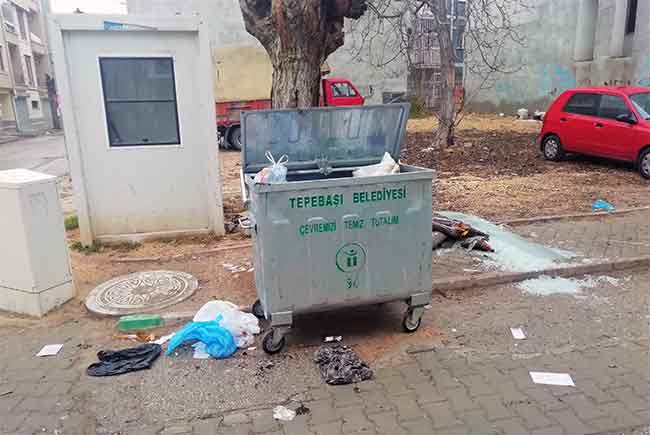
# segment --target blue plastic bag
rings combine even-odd
[[[615,210],[615,207],[609,203],[601,199],[597,199],[592,206],[592,210],[595,211],[607,211],[607,212]]]
[[[223,316],[219,315],[215,321],[203,322],[191,322],[173,335],[169,342],[166,354],[168,356],[179,346],[186,341],[193,340],[203,342],[206,346],[207,353],[214,358],[220,359],[229,357],[236,352],[237,346],[231,333],[226,329],[220,326],[220,322]]]

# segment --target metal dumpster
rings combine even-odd
[[[432,170],[401,164],[401,173],[353,179],[352,171],[358,167],[378,163],[386,151],[398,161],[410,106],[406,104],[324,108],[301,110],[269,110],[244,113],[242,117],[242,159],[241,180],[244,200],[249,208],[252,229],[255,282],[259,299],[253,306],[252,312],[271,321],[271,328],[263,338],[263,349],[270,354],[280,351],[285,343],[284,336],[291,327],[294,314],[328,310],[340,307],[403,300],[409,305],[402,324],[407,332],[417,331],[425,306],[431,302],[432,272]],[[289,156],[287,182],[280,184],[255,184],[253,176],[269,163],[264,155],[268,149],[277,159],[284,154]]]

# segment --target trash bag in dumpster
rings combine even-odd
[[[379,176],[400,173],[400,165],[397,163],[395,161],[388,152],[385,152],[383,157],[379,164],[372,165],[366,166],[361,167],[353,171],[353,177],[362,177]]]
[[[222,317],[220,325],[229,331],[233,336],[238,348],[246,348],[253,345],[255,340],[254,335],[260,333],[259,320],[253,314],[241,312],[238,306],[230,302],[226,301],[217,300],[208,302],[198,310],[193,319],[194,322],[203,322],[215,320],[218,316]]]
[[[190,322],[183,328],[174,334],[174,336],[170,339],[166,353],[168,357],[176,348],[186,341],[190,340],[194,340],[202,342],[206,345],[206,350],[210,356],[217,359],[229,357],[236,352],[237,346],[232,335],[228,330],[221,326],[222,317],[220,314],[214,321],[204,322]]]
[[[323,378],[329,385],[342,385],[364,381],[372,378],[373,372],[369,367],[367,363],[360,358],[354,351],[346,346],[337,344],[338,345],[324,345],[319,348],[315,354],[314,360],[319,366]]]
[[[88,376],[112,376],[140,370],[149,369],[153,363],[162,353],[162,349],[159,344],[149,343],[134,348],[130,348],[117,351],[107,350],[103,350],[98,352],[97,356],[100,362],[91,364],[87,369]]]
[[[256,174],[254,178],[254,182],[260,184],[273,184],[286,182],[287,170],[286,164],[288,161],[288,156],[283,154],[277,162],[268,150],[265,155],[267,159],[271,162],[271,166],[266,167]]]

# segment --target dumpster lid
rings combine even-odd
[[[386,105],[269,110],[243,112],[241,116],[242,136],[242,153],[243,169],[245,173],[255,173],[270,164],[264,154],[269,150],[277,160],[285,153],[289,160],[287,165],[288,169],[315,169],[322,167],[324,160],[329,167],[346,167],[368,165],[378,163],[387,151],[397,162],[405,133],[410,107],[408,103]]]

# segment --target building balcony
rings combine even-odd
[[[4,23],[6,32],[5,33],[5,38],[7,42],[13,44],[18,45],[22,43],[22,41],[19,36],[17,30],[14,26],[13,28],[11,23],[6,22]]]
[[[47,47],[39,40],[38,42],[33,39],[31,41],[31,48],[33,53],[41,54],[43,55],[47,54]],[[34,35],[32,34],[32,36],[36,36]]]

